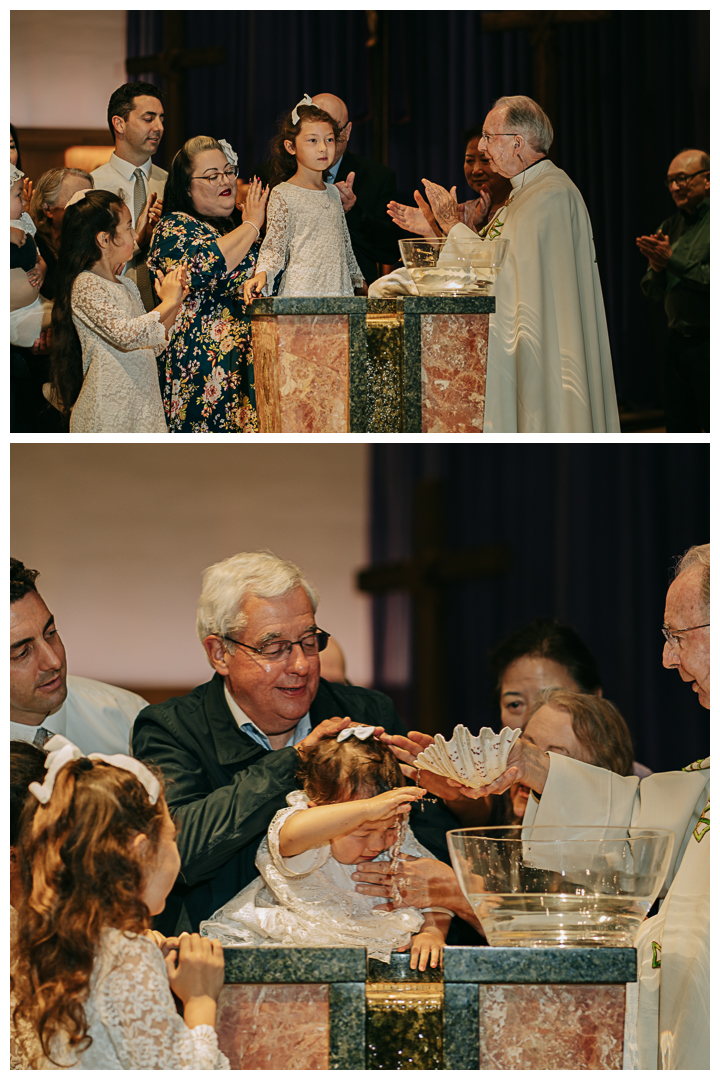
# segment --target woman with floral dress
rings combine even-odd
[[[205,135],[188,140],[173,160],[165,188],[163,214],[155,229],[148,260],[150,271],[166,273],[183,262],[187,264],[190,292],[179,311],[172,340],[157,360],[163,401],[169,432],[257,432],[250,321],[243,302],[243,282],[254,273],[260,229],[264,221],[267,195],[258,180],[251,183],[241,220],[235,208],[237,181],[237,157],[228,144]]]

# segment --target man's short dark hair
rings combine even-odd
[[[21,599],[30,591],[37,591],[35,584],[39,571],[27,568],[21,561],[11,557],[10,562],[10,602],[11,604]]]
[[[34,798],[28,790],[29,784],[33,782],[43,783],[46,776],[45,763],[46,751],[30,743],[20,740],[10,740],[10,845],[17,846],[23,810],[29,798]]]
[[[107,119],[111,134],[115,137],[117,133],[112,122],[113,117],[118,116],[126,120],[133,109],[135,98],[142,96],[154,97],[163,102],[163,93],[156,85],[145,82],[130,82],[123,85],[113,92],[108,105]]]

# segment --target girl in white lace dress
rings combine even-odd
[[[180,867],[173,826],[158,778],[139,762],[124,755],[84,757],[79,749],[60,735],[47,741],[46,780],[29,786],[34,796],[24,808],[19,846],[22,856],[22,887],[12,959],[11,988],[11,1067],[21,1069],[229,1069],[229,1062],[219,1050],[214,1026],[217,1000],[225,978],[222,946],[195,934],[157,941],[147,930],[151,915],[160,913]],[[184,1020],[177,1013],[170,988],[184,1004]]]
[[[245,304],[255,297],[272,295],[275,278],[283,272],[277,295],[294,297],[351,296],[365,284],[353,251],[339,193],[334,185],[325,183],[323,175],[333,162],[336,140],[339,133],[337,122],[327,113],[311,104],[299,106],[285,117],[271,146],[273,170],[273,185],[267,208],[267,232],[260,251],[255,275],[244,283]]]
[[[278,811],[255,857],[261,875],[199,927],[201,934],[211,934],[225,945],[365,946],[370,957],[389,962],[391,952],[411,950],[411,967],[425,970],[429,958],[432,968],[439,963],[452,913],[442,908],[415,909],[407,906],[394,911],[377,911],[377,898],[357,893],[352,876],[357,864],[378,859],[396,846],[402,854],[430,858],[435,857],[416,841],[404,818],[413,802],[426,794],[423,789],[403,786],[404,779],[391,749],[372,737],[373,727],[350,727],[335,737],[323,739],[308,753],[299,773],[305,788],[287,795],[288,808]]]
[[[155,356],[165,348],[181,304],[188,291],[185,266],[159,276],[156,290],[162,302],[153,311],[146,313],[135,283],[119,274],[125,262],[133,255],[135,238],[130,211],[116,193],[89,190],[80,192],[68,202],[64,217],[52,321],[52,349],[51,378],[56,403],[70,414],[70,432],[167,432]]]

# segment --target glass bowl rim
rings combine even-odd
[[[597,834],[608,831],[624,831],[627,835],[623,837],[608,838],[608,842],[623,842],[629,839],[668,837],[674,837],[674,830],[620,825],[587,826],[579,825],[537,825],[529,824],[466,827],[447,831],[445,837],[460,836],[493,839],[493,834],[503,831],[514,830],[521,832],[525,830],[539,831],[544,830],[556,832],[560,830],[568,832],[579,832],[586,833],[591,831]],[[544,843],[574,842],[596,842],[603,837],[598,835],[592,836],[574,836],[570,835],[566,837],[556,837],[546,840],[539,836],[496,837],[511,843],[527,842],[531,840]]]

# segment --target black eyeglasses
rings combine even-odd
[[[664,182],[665,186],[669,188],[675,183],[678,187],[683,187],[687,185],[691,179],[700,174],[709,172],[709,169],[703,169],[691,174],[680,174],[665,177]]]
[[[676,646],[679,645],[679,641],[675,635],[696,629],[709,627],[711,624],[699,624],[701,625],[673,630],[664,626],[662,628],[662,632],[668,644]]]
[[[310,657],[315,656],[326,648],[330,634],[318,628],[297,641],[277,640],[271,641],[259,648],[250,646],[227,635],[223,635],[224,639],[256,653],[266,660],[273,662],[284,660],[291,652],[294,645],[300,645],[305,656]]]

